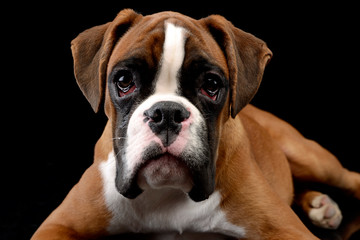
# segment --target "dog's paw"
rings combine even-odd
[[[314,225],[318,226],[319,227],[330,229],[337,229],[340,224],[342,220],[342,215],[340,210],[337,204],[328,196],[324,194],[317,196],[311,201],[310,206],[311,204],[311,209],[308,214],[310,219]]]

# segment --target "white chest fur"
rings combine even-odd
[[[219,192],[214,192],[209,199],[197,203],[193,201],[184,193],[179,190],[172,189],[148,190],[144,192],[134,200],[128,199],[119,194],[115,187],[115,179],[116,167],[114,153],[110,152],[107,160],[100,164],[100,170],[103,180],[103,188],[106,205],[112,216],[108,229],[109,233],[113,234],[117,234],[129,232],[142,233],[158,233],[176,232],[176,234],[181,234],[186,232],[217,233],[238,238],[244,237],[245,233],[244,228],[232,224],[227,221],[225,214],[220,208],[220,203],[221,197]]]

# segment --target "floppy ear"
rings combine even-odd
[[[237,28],[230,22],[223,17],[218,15],[212,15],[208,17],[200,20],[212,35],[223,51],[226,57],[229,71],[230,91],[230,99],[231,115],[234,119],[242,108],[249,103],[257,91],[261,81],[265,67],[272,56],[272,52],[267,48],[266,43],[252,35]]]
[[[88,29],[78,35],[71,43],[71,48],[74,61],[74,72],[76,80],[80,88],[96,113],[99,110],[104,97],[106,81],[106,75],[107,65],[113,49],[118,40],[131,26],[140,15],[129,9],[121,11],[113,21],[105,24]]]

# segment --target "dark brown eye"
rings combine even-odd
[[[216,100],[218,94],[222,86],[222,82],[220,76],[216,75],[218,74],[211,73],[207,73],[206,75],[205,73],[204,81],[203,85],[201,89],[201,93],[207,96],[213,100]]]
[[[133,83],[133,76],[131,72],[126,70],[122,70],[117,73],[115,80],[117,86],[121,91],[126,92],[130,89],[129,88]]]
[[[120,70],[116,75],[114,80],[116,85],[119,90],[119,95],[122,96],[126,95],[134,91],[136,87],[134,82],[134,78],[132,72],[127,70]]]

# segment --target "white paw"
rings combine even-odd
[[[313,224],[320,227],[330,229],[337,229],[340,224],[342,220],[342,215],[340,210],[337,204],[328,196],[324,194],[314,198],[311,203],[312,208],[309,212],[309,217]]]

